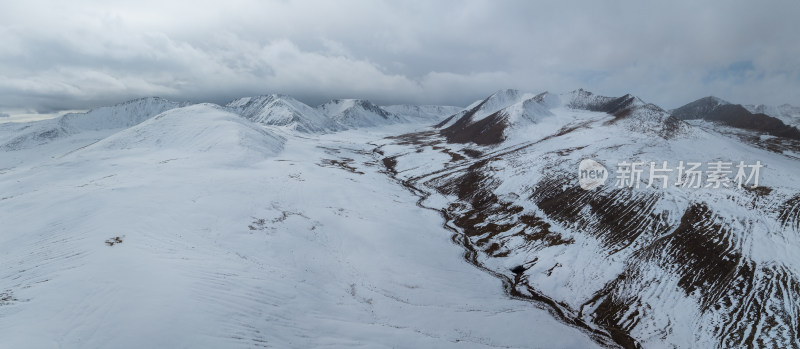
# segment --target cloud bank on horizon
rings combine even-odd
[[[367,98],[382,104],[404,103],[465,105],[500,88],[560,92],[581,88],[608,95],[634,94],[668,109],[710,94],[738,103],[800,104],[800,1],[754,2],[750,1],[594,2],[472,1],[225,1],[132,1],[110,4],[100,1],[82,0],[67,2],[27,1],[4,5],[0,17],[0,113],[48,113],[106,105],[144,96],[223,103],[237,97],[277,92],[288,94],[313,105],[335,98]]]

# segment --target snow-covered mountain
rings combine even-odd
[[[597,95],[583,89],[579,89],[562,96],[566,106],[574,110],[584,110],[594,112],[602,112],[614,116],[614,120],[609,120],[609,124],[618,124],[632,132],[637,132],[668,139],[691,131],[686,124],[658,106],[651,103],[647,103],[639,98],[629,94],[619,97],[609,97]]]
[[[450,124],[440,132],[450,141],[460,143],[473,142],[479,144],[495,144],[501,142],[507,135],[508,129],[518,127],[522,124],[536,122],[543,118],[553,115],[544,105],[536,100],[534,96],[529,95],[523,96],[519,95],[517,91],[508,90],[497,92],[488,98],[462,114],[453,115],[454,122],[446,121],[442,124]]]
[[[20,348],[147,347],[377,347],[708,348],[800,348],[800,210],[800,141],[769,126],[775,119],[711,97],[669,112],[632,95],[607,97],[580,90],[559,94],[501,90],[465,108],[425,106],[378,106],[363,100],[337,100],[313,109],[283,94],[243,98],[222,106],[207,103],[188,105],[156,99],[139,100],[57,119],[0,126],[0,280],[0,347]],[[598,187],[584,190],[585,161],[607,175]],[[759,168],[758,182],[737,172]]]
[[[538,94],[525,93],[515,90],[501,90],[461,112],[452,116],[436,126],[441,129],[441,134],[451,142],[464,143],[470,142],[482,145],[498,144],[507,138],[510,132],[528,125],[551,121],[564,127],[566,119],[562,116],[549,120],[553,116],[552,109],[570,109],[570,121],[580,122],[580,117],[574,111],[602,112],[615,116],[608,122],[622,124],[632,131],[644,132],[668,138],[686,130],[686,126],[655,105],[646,103],[631,95],[626,95],[618,98],[599,96],[583,90],[578,90],[560,95],[545,92]]]
[[[795,127],[800,127],[800,107],[793,106],[789,104],[785,104],[777,106],[764,105],[764,104],[755,105],[749,104],[751,105],[743,105],[746,109],[752,113],[759,113],[768,115],[779,119],[787,125]]]
[[[341,100],[332,100],[316,108],[311,107],[289,96],[273,94],[263,96],[240,98],[229,103],[225,106],[233,112],[239,114],[252,121],[265,125],[279,126],[306,133],[330,133],[353,128],[370,127],[414,121],[434,123],[444,117],[455,114],[463,109],[459,107],[430,105],[396,105],[380,107],[366,100],[345,99]]]
[[[129,101],[108,107],[102,107],[91,110],[85,113],[72,113],[66,114],[59,118],[58,122],[67,132],[74,133],[86,131],[90,131],[105,130],[127,128],[138,124],[148,119],[165,111],[177,108],[191,104],[192,103],[170,101],[159,97],[149,97]]]
[[[228,103],[226,107],[252,121],[266,125],[280,126],[306,133],[323,133],[341,130],[345,128],[324,114],[309,106],[289,96],[274,94],[262,96],[241,98]]]
[[[715,96],[708,96],[689,103],[681,107],[671,110],[672,115],[682,120],[700,119],[722,106],[732,104]]]
[[[506,107],[533,97],[535,95],[528,93],[524,93],[518,90],[512,89],[504,89],[496,92],[485,99],[477,101],[471,104],[459,113],[452,115],[437,125],[440,128],[445,128],[450,126],[457,121],[466,118],[472,122],[477,122]]]
[[[381,108],[389,112],[407,119],[413,119],[415,118],[429,121],[430,122],[438,120],[452,115],[462,111],[465,108],[453,106],[425,105],[412,105],[404,104],[402,105],[397,105],[381,106]]]
[[[623,347],[732,348],[799,346],[800,288],[800,209],[800,186],[795,178],[800,143],[785,137],[765,148],[742,140],[761,137],[762,130],[741,130],[734,134],[714,123],[687,124],[631,95],[616,98],[602,97],[580,90],[558,96],[563,106],[548,108],[553,115],[520,125],[493,142],[484,142],[482,132],[473,133],[475,140],[453,139],[448,133],[458,121],[446,127],[387,139],[378,148],[388,172],[423,198],[422,205],[441,211],[455,232],[454,240],[465,247],[467,260],[500,276],[511,295],[543,300],[565,321],[590,328]],[[731,181],[736,174],[736,164],[763,165],[758,186],[714,185],[714,176],[702,171],[701,187],[687,186],[688,177],[677,174],[679,165],[697,161],[706,169],[718,161],[731,166]],[[594,190],[583,190],[579,184],[580,164],[585,159],[595,160],[609,172],[605,184]],[[462,121],[479,112],[491,115],[512,114],[499,109],[476,110],[480,102],[463,115]],[[641,176],[625,179],[625,164],[641,166]],[[666,184],[661,176],[651,177],[650,166],[670,170]]]
[[[192,154],[196,153],[215,152],[227,154],[232,158],[249,154],[257,154],[263,156],[271,156],[279,153],[283,147],[285,139],[215,104],[204,103],[180,108],[172,109],[146,121],[112,135],[77,152],[82,155],[93,150],[101,149],[119,154],[125,154],[129,151],[140,152],[178,151]]]
[[[149,119],[165,111],[188,105],[191,103],[175,102],[156,97],[137,99],[111,106],[93,109],[85,113],[70,113],[54,119],[21,123],[0,123],[0,169],[7,168],[12,168],[35,159],[59,156],[98,141],[108,136]]]
[[[111,106],[93,109],[85,113],[69,113],[55,119],[34,122],[20,123],[10,123],[1,125],[2,129],[6,130],[2,135],[14,135],[12,139],[1,138],[3,148],[7,150],[22,149],[46,143],[56,138],[92,131],[117,130],[133,126],[165,111],[187,105],[188,103],[175,102],[156,97],[137,99]]]
[[[795,127],[787,125],[778,118],[760,113],[753,113],[749,111],[742,105],[732,104],[715,97],[706,97],[673,110],[672,115],[681,120],[687,120],[700,119],[719,123],[736,128],[761,131],[773,136],[800,140],[800,131]]]
[[[385,110],[371,102],[366,100],[356,99],[334,99],[315,108],[320,112],[328,116],[337,122],[350,128],[369,127],[399,123],[408,121],[401,117]]]

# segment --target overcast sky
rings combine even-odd
[[[106,105],[144,96],[223,103],[236,97],[284,92],[314,106],[331,98],[366,98],[382,104],[405,103],[464,105],[502,88],[560,92],[581,88],[605,95],[632,93],[668,109],[704,96],[715,95],[735,103],[800,104],[800,1],[549,1],[189,1],[141,0],[122,2],[72,0],[45,2],[0,0],[0,114],[49,113]]]

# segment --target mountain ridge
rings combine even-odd
[[[337,122],[351,128],[364,127],[371,127],[396,123],[404,122],[405,120],[396,115],[385,110],[379,106],[367,100],[359,99],[335,99],[319,105],[315,109],[327,115]]]
[[[287,95],[273,94],[260,96],[239,98],[224,105],[231,110],[254,122],[266,125],[280,126],[306,133],[323,133],[339,131],[345,128],[315,109]]]

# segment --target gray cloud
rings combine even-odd
[[[669,108],[709,94],[739,103],[800,104],[800,36],[800,25],[796,19],[800,4],[795,1],[752,2],[746,1],[640,3],[636,1],[602,2],[458,1],[381,2],[377,1],[294,1],[170,2],[144,0],[110,5],[105,2],[88,0],[45,4],[33,2],[6,4],[0,16],[0,39],[4,49],[0,59],[0,108],[47,113],[98,106],[151,95],[181,100],[223,102],[241,96],[277,92],[290,94],[313,105],[330,98],[365,97],[380,103],[430,103],[464,105],[502,87],[535,91],[566,91],[581,87],[608,95],[630,93]]]
[[[6,113],[0,113],[0,118],[6,118],[10,117],[10,114]]]

